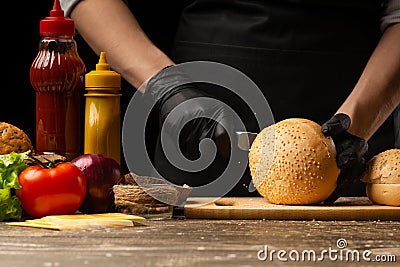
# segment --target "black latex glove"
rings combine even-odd
[[[351,187],[353,183],[355,183],[365,169],[365,162],[364,155],[368,149],[368,144],[366,140],[351,134],[346,130],[350,127],[351,121],[349,116],[345,114],[336,114],[329,120],[322,125],[322,131],[325,136],[331,136],[335,144],[337,154],[336,157],[336,161],[339,168],[341,170],[337,181],[337,186],[334,191],[324,202],[326,204],[332,204],[340,197],[346,187]]]
[[[227,119],[227,115],[223,105],[215,100],[211,102],[204,102],[204,98],[211,98],[207,95],[196,86],[183,71],[175,66],[171,66],[162,70],[152,77],[148,82],[146,87],[145,96],[149,97],[152,101],[156,103],[156,107],[159,111],[160,125],[173,139],[179,136],[179,144],[181,152],[187,159],[192,160],[199,158],[200,154],[199,147],[200,141],[206,138],[212,139],[217,144],[217,151],[224,155],[230,154],[230,148],[227,130],[222,125],[229,129],[229,123]],[[172,118],[166,118],[176,108],[178,108],[178,113]],[[190,104],[183,109],[177,106],[190,100]]]

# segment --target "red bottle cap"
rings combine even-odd
[[[40,21],[40,35],[65,35],[72,36],[75,34],[75,30],[74,21],[69,18],[64,16],[64,12],[61,8],[59,0],[55,0],[54,3],[53,8],[50,12],[50,16],[46,17]]]

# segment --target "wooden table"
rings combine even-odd
[[[219,220],[197,219],[172,219],[148,222],[146,226],[142,226],[91,230],[71,230],[59,231],[11,226],[0,223],[0,267],[25,266],[34,267],[63,266],[71,267],[82,266],[110,267],[115,266],[175,266],[275,266],[279,265],[294,266],[319,266],[323,264],[327,266],[397,266],[400,259],[400,221],[315,221],[271,220]],[[353,260],[349,254],[349,262],[334,260],[334,253],[331,258],[326,253],[324,260],[316,263],[312,260],[294,261],[289,259],[289,252],[294,257],[296,252],[304,255],[308,259],[307,252],[315,251],[317,259],[322,251],[330,249],[345,252],[357,251],[360,255],[367,251],[371,251],[370,260],[384,254],[387,260],[397,260],[397,263],[391,262],[380,263]],[[268,254],[273,250],[285,250],[288,262],[280,261],[276,253],[265,261],[259,260],[265,258],[265,245],[268,249]],[[347,247],[342,249],[337,248],[337,239],[346,239]]]

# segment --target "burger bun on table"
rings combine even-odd
[[[367,162],[366,169],[362,175],[361,180],[366,183],[366,193],[370,200],[374,203],[382,205],[400,206],[400,149],[395,148],[393,149],[386,150],[374,156]]]

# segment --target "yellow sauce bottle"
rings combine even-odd
[[[96,69],[90,72],[85,75],[85,88],[87,92],[85,95],[85,118],[84,141],[84,153],[87,154],[89,153],[102,154],[114,159],[121,164],[121,129],[120,106],[120,96],[121,78],[120,74],[114,71],[110,70],[110,66],[107,62],[105,52],[101,52],[99,61],[96,65]]]

